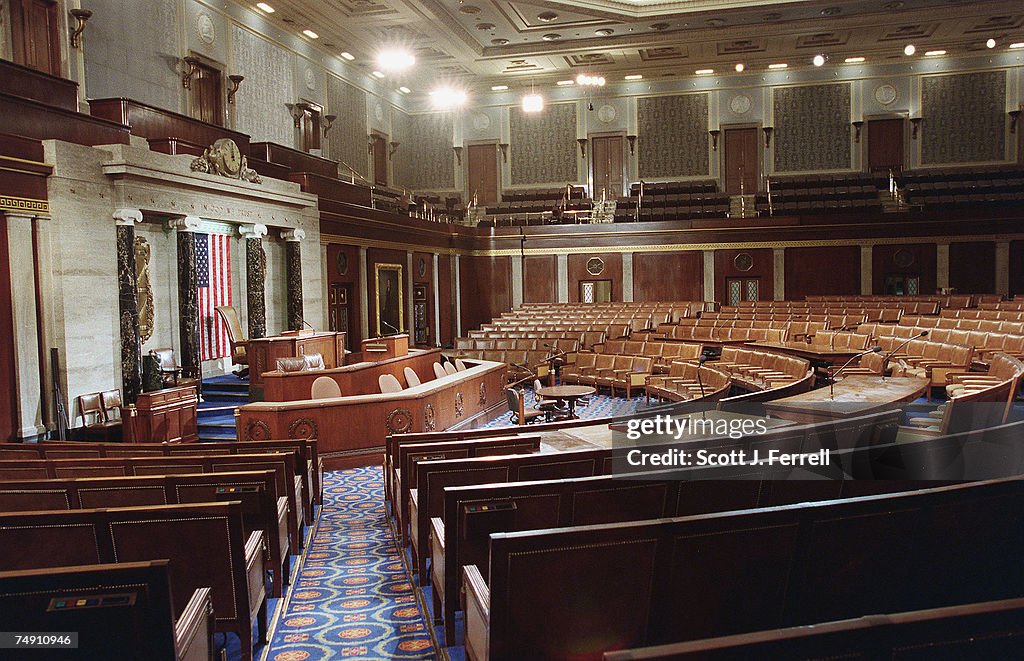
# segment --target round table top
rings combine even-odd
[[[596,393],[596,388],[590,386],[574,385],[563,385],[561,386],[552,386],[540,388],[536,393],[543,397],[548,398],[559,398],[582,397],[594,394]]]

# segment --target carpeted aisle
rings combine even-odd
[[[273,661],[316,661],[330,659],[395,659],[424,660],[436,658],[425,622],[417,602],[414,587],[406,573],[385,514],[382,470],[380,465],[324,474],[324,504],[312,540],[266,654],[261,657]]]

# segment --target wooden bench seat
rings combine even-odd
[[[73,658],[88,661],[149,661],[159,659],[182,661],[212,661],[214,657],[214,625],[210,587],[194,589],[178,615],[172,610],[171,584],[167,559],[104,565],[90,565],[0,572],[0,612],[4,613],[5,627],[11,631],[32,632],[77,632],[78,648],[72,653],[36,651],[25,653],[27,658]],[[81,600],[86,600],[84,607],[77,604]]]
[[[175,619],[184,616],[195,589],[210,587],[217,632],[235,632],[240,638],[243,661],[253,659],[252,624],[256,620],[260,642],[266,642],[267,622],[267,601],[265,588],[264,537],[260,530],[245,536],[240,502],[60,511],[0,512],[0,570],[39,569],[90,564],[103,564],[168,559]]]
[[[132,476],[274,470],[278,493],[288,498],[288,535],[291,549],[297,553],[303,546],[301,522],[301,478],[295,473],[295,455],[291,453],[265,453],[248,455],[206,455],[139,457],[121,457],[25,460],[0,459],[0,481],[15,480],[93,477],[119,477]]]
[[[605,651],[707,638],[874,614],[1018,597],[1024,592],[1024,576],[1018,561],[1024,546],[1024,529],[1018,523],[1024,500],[1024,480],[1018,478],[867,497],[687,517],[490,535],[490,566],[463,568],[466,590],[466,651],[469,659],[599,659]],[[758,550],[757,563],[749,561],[753,548]]]
[[[290,550],[288,530],[288,502],[286,497],[279,496],[274,471],[261,471],[118,477],[46,479],[0,482],[0,511],[22,511],[99,508],[237,501],[241,502],[246,533],[261,529],[266,539],[273,575],[273,597],[283,597],[283,586],[290,583]]]

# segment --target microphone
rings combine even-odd
[[[923,338],[929,335],[929,330],[922,330],[920,333],[907,339],[891,351],[886,354],[885,359],[887,361],[901,349],[908,345],[911,342],[918,339]]]
[[[386,319],[381,318],[380,321],[381,324],[386,326],[391,329],[394,333],[399,334],[402,332],[399,329],[395,327],[385,320]]]
[[[311,330],[315,332],[316,332],[314,327],[310,324],[303,318],[302,321],[303,325],[307,327]]]
[[[830,376],[830,394],[829,399],[834,400],[834,388],[835,376],[842,372],[845,369],[855,360],[865,355],[872,353],[878,353],[883,350],[881,346],[874,346],[874,347],[859,353],[850,358],[839,370],[833,370]]]
[[[706,420],[706,407],[703,402],[705,395],[705,390],[702,382],[700,370],[701,366],[707,361],[707,355],[702,353],[699,358],[696,370],[696,375],[701,394],[702,403],[701,407],[702,419]]]

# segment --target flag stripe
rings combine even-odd
[[[230,236],[219,234],[197,235],[199,245],[197,265],[200,286],[199,293],[201,348],[202,360],[212,360],[230,355],[230,346],[226,328],[214,309],[218,306],[228,306],[232,304],[230,247]]]

